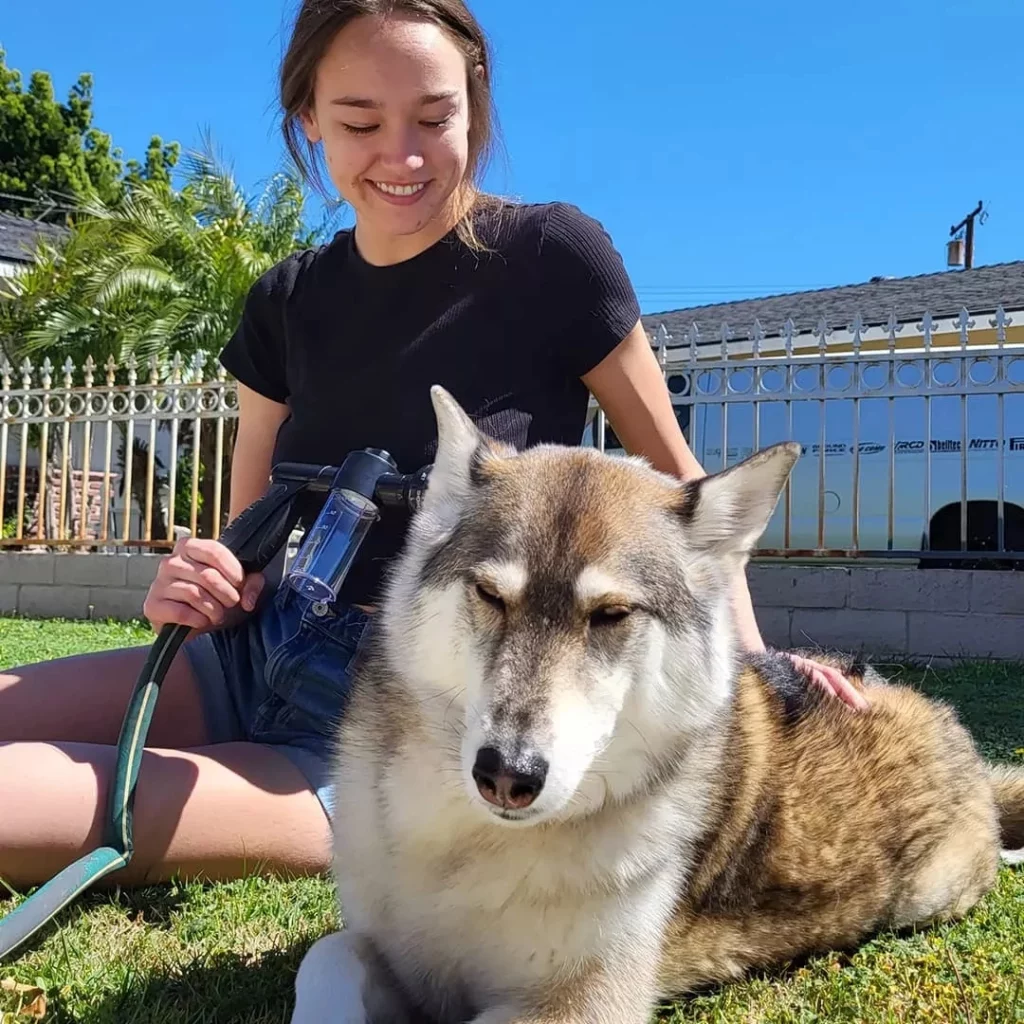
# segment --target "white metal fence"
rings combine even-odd
[[[90,356],[78,370],[68,359],[57,375],[48,359],[35,368],[26,360],[16,369],[6,362],[0,365],[0,489],[3,500],[3,546],[166,548],[173,545],[178,527],[216,538],[223,526],[233,427],[237,414],[237,391],[220,367],[212,376],[204,372],[204,359],[162,361],[152,357],[142,368],[132,358],[121,368],[110,359],[99,373]]]
[[[711,472],[735,463],[754,450],[783,439],[800,440],[805,450],[761,545],[761,556],[840,559],[858,557],[903,558],[931,564],[1024,564],[1024,327],[1001,309],[976,321],[965,309],[956,317],[867,326],[858,316],[847,329],[835,329],[824,319],[813,334],[799,334],[791,321],[768,329],[756,322],[740,336],[725,323],[711,340],[693,326],[675,338],[662,326],[652,337],[683,429],[700,462]],[[175,360],[102,366],[0,365],[0,488],[4,547],[168,548],[182,528],[203,536],[218,536],[227,513],[231,450],[237,416],[237,392],[218,365],[211,374],[202,360]],[[583,443],[615,451],[618,441],[594,404]]]
[[[805,449],[759,548],[759,556],[840,560],[855,558],[901,559],[932,566],[982,564],[1024,568],[1024,316],[1019,324],[1001,308],[977,319],[967,311],[939,319],[926,312],[920,320],[868,325],[858,316],[843,330],[822,319],[814,331],[798,334],[791,319],[770,332],[756,320],[741,337],[727,324],[720,325],[714,338],[704,338],[695,324],[674,338],[662,325],[653,338],[680,423],[699,461],[709,471],[719,470],[770,444],[793,438]],[[612,449],[618,445],[599,409],[585,442]]]

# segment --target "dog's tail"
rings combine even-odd
[[[1024,767],[1005,765],[991,765],[987,770],[997,809],[1001,834],[1001,847],[1007,851],[1024,851]]]

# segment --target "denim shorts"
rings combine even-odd
[[[344,712],[349,694],[354,664],[368,636],[373,615],[351,605],[311,602],[283,582],[255,613],[238,626],[197,636],[183,645],[201,689],[211,743],[245,741],[266,745],[285,755],[298,767],[319,799],[329,819],[333,819],[333,793],[330,764],[336,726]]]

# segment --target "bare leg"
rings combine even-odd
[[[0,741],[41,741],[116,744],[132,688],[150,648],[140,647],[67,657],[0,672]],[[148,744],[165,747],[202,746],[208,739],[199,688],[184,651],[177,653],[162,685],[147,739]]]
[[[138,885],[165,881],[175,876],[212,881],[227,880],[258,871],[294,875],[324,872],[329,868],[331,847],[328,820],[302,774],[280,753],[253,743],[227,743],[184,751],[148,748],[143,759],[136,796],[134,824],[135,854],[127,868],[109,875],[101,884]],[[17,785],[6,784],[0,803],[0,876],[17,888],[44,882],[73,861],[101,843],[106,799],[116,760],[115,746],[67,743],[0,743],[0,778],[21,780]]]
[[[179,872],[188,877],[227,879],[261,868],[294,874],[325,871],[330,863],[328,822],[316,797],[297,768],[281,754],[257,744],[239,743],[209,745],[198,685],[183,651],[175,658],[161,688],[147,740],[149,748],[141,768],[134,808],[135,853],[128,867],[103,881],[125,885],[165,880]],[[148,652],[144,647],[71,657],[19,668],[0,674],[0,878],[21,887],[43,882],[101,842],[107,795],[116,762],[116,743],[131,689]]]

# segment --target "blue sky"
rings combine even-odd
[[[722,0],[699,4],[674,0],[586,0],[475,0],[473,6],[495,46],[497,95],[506,153],[488,178],[491,187],[531,200],[564,199],[602,220],[622,253],[646,312],[778,292],[943,270],[949,228],[983,199],[990,219],[976,231],[978,264],[1024,259],[1024,79],[1019,72],[1024,9],[1019,0],[859,0],[854,2]],[[81,70],[95,75],[96,121],[129,156],[140,156],[152,132],[193,147],[207,128],[243,183],[252,185],[282,166],[275,99],[276,66],[285,44],[293,0],[209,0],[200,7],[105,0],[99,17],[94,4],[52,0],[48,3],[4,4],[0,36],[9,64],[23,71],[49,70],[62,97]]]

